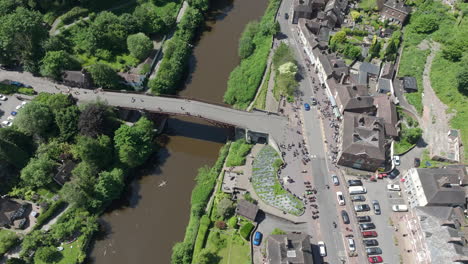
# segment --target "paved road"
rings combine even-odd
[[[70,93],[82,103],[98,100],[106,101],[110,105],[151,111],[156,112],[162,112],[183,115],[191,114],[190,115],[228,124],[258,132],[266,133],[276,139],[283,135],[283,129],[287,129],[287,118],[273,114],[257,111],[249,112],[233,109],[228,107],[191,100],[175,98],[171,98],[152,96],[141,94],[126,94],[115,92],[100,92],[96,94],[91,90],[73,88]],[[8,79],[9,80],[19,81],[25,84],[33,86],[36,91],[40,92],[57,93],[61,92],[66,93],[70,87],[56,84],[44,78],[35,77],[28,73],[24,73],[0,70],[0,80]]]

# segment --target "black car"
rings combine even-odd
[[[397,169],[395,169],[389,173],[389,178],[392,179],[396,178],[400,173],[401,172]]]
[[[363,184],[361,180],[348,180],[348,185],[351,186],[362,186]]]
[[[366,251],[367,255],[378,255],[382,254],[382,250],[378,247],[375,247],[371,248],[366,248]]]
[[[370,211],[370,209],[369,205],[365,204],[358,204],[360,205],[355,205],[354,207],[356,212]]]
[[[357,221],[360,222],[371,222],[371,217],[369,216],[357,216]]]
[[[341,214],[344,224],[349,224],[350,222],[350,220],[348,214],[344,209],[343,211],[342,209]]]
[[[285,13],[284,16],[285,19],[287,20],[289,17],[288,13]]]
[[[362,202],[366,200],[366,199],[364,195],[355,195],[351,196],[351,201],[356,202]]]
[[[421,160],[418,158],[414,158],[414,167],[419,167],[420,165]]]
[[[370,239],[366,240],[363,240],[364,245],[367,247],[378,246],[379,244],[377,240],[375,239]]]
[[[375,225],[372,223],[362,223],[364,224],[359,224],[360,228],[362,231],[375,229]]]

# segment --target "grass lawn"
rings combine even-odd
[[[271,67],[270,70],[268,72],[264,82],[260,89],[259,94],[253,105],[254,108],[265,110],[266,106],[266,100],[268,89],[268,85],[271,73]]]
[[[218,255],[219,259],[216,263],[223,264],[250,264],[250,247],[249,242],[243,240],[239,235],[235,229],[229,229],[221,231],[214,229],[210,233],[205,248],[212,250]]]
[[[98,63],[102,63],[108,65],[117,71],[122,71],[128,67],[128,68],[137,66],[139,62],[140,61],[129,54],[119,55],[115,56],[115,60],[111,61],[102,60],[96,57],[92,56],[87,56],[84,54],[78,54],[77,56],[83,67],[85,67],[93,65]]]
[[[450,165],[452,163],[437,161],[433,161],[435,160],[430,159],[429,154],[429,150],[425,149],[427,150],[424,150],[423,155],[422,153],[420,168],[434,168],[441,167],[446,165]],[[426,165],[426,161],[430,163],[430,165]]]
[[[394,143],[394,154],[396,155],[400,155],[404,153],[410,149],[414,146],[416,145],[414,144],[412,144],[403,139],[404,140],[396,141]]]
[[[359,8],[366,10],[372,10],[377,7],[377,1],[375,0],[363,0],[358,4]]]
[[[86,257],[86,253],[83,250],[84,245],[86,236],[80,236],[77,240],[69,244],[65,244],[61,246],[65,249],[61,252],[63,257],[57,262],[53,263],[56,264],[70,264],[81,263],[84,259]],[[40,261],[34,261],[34,264],[51,264]]]

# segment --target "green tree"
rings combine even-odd
[[[72,148],[72,152],[75,157],[80,159],[85,162],[92,164],[97,167],[101,168],[105,168],[111,164],[113,156],[113,148],[111,139],[105,135],[99,135],[96,139],[86,136],[78,136],[76,140],[76,144]]]
[[[81,134],[87,136],[94,137],[94,138],[101,134],[105,134],[110,136],[113,135],[113,131],[118,127],[119,123],[116,119],[116,115],[113,111],[113,108],[102,102],[98,102],[92,103],[85,105],[80,115],[78,123],[78,128]]]
[[[361,20],[361,14],[360,12],[355,10],[351,10],[351,12],[350,13],[353,20],[353,21],[358,22]]]
[[[33,102],[39,103],[46,106],[50,108],[54,113],[58,111],[73,105],[75,104],[73,97],[70,95],[61,94],[59,93],[56,94],[44,93],[45,92],[41,93],[33,99]]]
[[[233,213],[235,208],[234,204],[231,200],[227,198],[222,198],[217,205],[217,214],[220,218],[225,219],[229,218]]]
[[[60,161],[66,159],[67,157],[71,157],[70,151],[71,147],[68,143],[61,142],[56,139],[53,139],[49,141],[50,142],[40,144],[37,150],[36,155],[39,156],[44,155],[49,159],[56,161]]]
[[[385,59],[388,61],[392,61],[396,59],[397,51],[398,49],[394,41],[390,41],[387,46],[385,50]]]
[[[42,75],[52,78],[56,80],[60,80],[62,76],[62,72],[65,70],[75,70],[79,68],[79,63],[70,55],[64,51],[48,51],[45,56],[41,61],[40,71]]]
[[[461,67],[461,70],[457,73],[456,77],[458,88],[458,89],[462,94],[467,95],[468,95],[468,64],[464,64],[464,67]]]
[[[40,230],[35,230],[25,236],[21,244],[21,249],[20,256],[24,256],[29,255],[30,252],[42,246],[51,244],[53,241],[52,242],[52,237]]]
[[[193,7],[198,9],[203,12],[207,11],[209,7],[209,0],[190,0],[188,1],[191,7],[192,5]]]
[[[78,131],[78,122],[80,114],[79,110],[77,106],[72,106],[59,110],[55,114],[55,121],[59,129],[60,135],[60,139],[63,141],[68,141],[72,139],[76,135]]]
[[[257,34],[259,29],[259,25],[258,22],[254,21],[253,22],[249,22],[246,26],[243,32],[239,41],[239,46],[238,53],[240,58],[243,59],[248,57],[252,54],[255,49],[254,39],[256,34]]]
[[[453,45],[448,44],[450,45],[445,45],[443,49],[442,50],[442,55],[444,58],[453,62],[456,62],[460,60],[463,55],[463,47],[461,47],[457,45],[451,44]]]
[[[94,83],[96,86],[108,88],[115,88],[118,84],[119,78],[117,74],[114,69],[113,69],[109,66],[105,64],[98,63],[88,68],[88,70],[90,73]]]
[[[52,182],[53,173],[54,165],[55,167],[55,162],[51,160],[45,155],[42,155],[36,158],[32,158],[26,166],[21,171],[21,178],[26,185],[33,187],[41,187],[46,185]]]
[[[424,14],[416,17],[414,22],[412,22],[413,28],[416,32],[421,33],[429,33],[434,31],[438,29],[439,25],[437,19],[434,15],[430,14]]]
[[[348,44],[345,45],[343,53],[345,56],[351,59],[356,59],[360,57],[361,55],[361,48],[348,43]]]
[[[0,254],[3,254],[7,252],[18,240],[18,238],[16,234],[12,232],[8,232],[7,234],[6,232],[0,236]]]
[[[20,146],[14,141],[10,141],[10,139],[1,135],[5,133],[0,133],[0,160],[8,163],[12,165],[18,169],[22,169],[27,163],[31,154],[25,149]],[[8,128],[2,128],[1,131],[2,131]]]
[[[11,258],[7,260],[6,263],[7,264],[28,264],[25,261],[19,258]]]
[[[129,35],[127,39],[127,46],[132,56],[141,60],[145,59],[153,49],[153,44],[150,38],[148,37],[143,33],[136,33],[138,34]]]
[[[200,264],[210,264],[219,263],[221,259],[221,257],[219,256],[213,251],[209,249],[205,248],[199,254],[197,258],[197,263]]]
[[[379,57],[380,52],[381,48],[381,42],[377,40],[377,36],[375,35],[374,34],[374,38],[372,43],[369,49],[369,54],[371,58],[374,58]]]
[[[122,169],[115,168],[111,171],[105,171],[100,173],[97,183],[95,187],[95,191],[98,199],[99,199],[105,204],[106,204],[119,197],[124,187],[124,174]]]
[[[14,125],[17,126],[18,130],[25,133],[27,135],[38,135],[44,137],[48,135],[52,129],[53,125],[53,116],[50,108],[44,105],[34,102],[30,102],[24,106],[18,114],[14,121]]]
[[[143,164],[152,152],[154,149],[152,140],[154,135],[152,122],[144,117],[143,117],[132,126],[122,125],[115,133],[114,142],[115,140],[115,148],[118,153],[119,158],[122,163],[130,167],[136,167]]]
[[[185,242],[179,242],[174,245],[172,249],[171,264],[190,264],[193,250],[191,245]]]
[[[333,43],[341,44],[345,43],[347,39],[346,38],[347,33],[343,30],[341,30],[339,31],[331,37],[330,42]]]
[[[30,155],[32,155],[34,150],[34,145],[31,137],[16,129],[12,127],[7,127],[0,129],[0,139],[7,141],[17,146]]]
[[[34,255],[34,259],[36,263],[40,261],[46,263],[54,263],[64,256],[54,247],[52,246],[48,246],[46,247],[42,247],[38,249],[37,250]]]

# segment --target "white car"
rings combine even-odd
[[[356,251],[356,249],[354,239],[350,238],[348,238],[348,242],[349,250],[352,252]]]
[[[387,187],[388,190],[391,191],[401,191],[401,189],[399,185],[397,184],[388,184]]]
[[[406,212],[408,211],[408,207],[405,205],[393,205],[392,208],[393,211],[396,212]]]
[[[328,255],[327,254],[325,244],[323,241],[319,241],[318,244],[319,248],[320,256],[324,257]]]
[[[8,98],[4,95],[1,95],[0,93],[0,100],[2,101],[6,101],[7,99]]]
[[[4,127],[8,127],[12,126],[12,122],[8,121],[5,121],[1,122],[2,126]]]
[[[7,119],[8,121],[12,121],[15,117],[15,116],[10,115]]]
[[[394,156],[393,158],[395,166],[399,166],[401,164],[400,157],[401,156]]]
[[[342,192],[338,191],[337,193],[336,191],[337,198],[339,205],[344,206],[345,204],[345,200]]]

